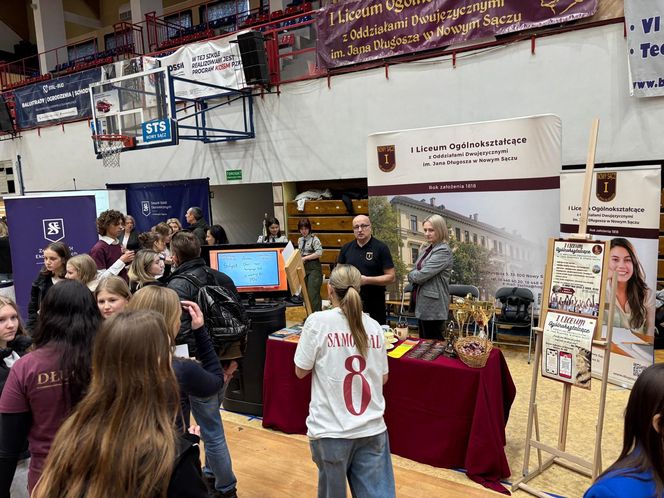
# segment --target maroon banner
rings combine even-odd
[[[320,66],[331,68],[443,47],[452,44],[565,22],[591,16],[598,10],[598,0],[480,0],[476,1],[460,0],[357,0],[348,2],[332,4],[320,10],[317,19],[318,38],[317,51]]]

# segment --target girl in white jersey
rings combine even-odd
[[[378,322],[363,313],[360,295],[361,273],[351,265],[338,265],[331,274],[327,291],[335,308],[311,314],[306,320],[295,356],[296,374],[300,379],[313,372],[311,396],[307,425],[312,457],[319,470],[318,498],[346,497],[346,477],[353,497],[377,497],[386,498],[395,496],[395,487],[387,432],[383,417],[385,405],[382,389],[389,375],[383,332]]]

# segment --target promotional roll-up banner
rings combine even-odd
[[[101,80],[101,70],[97,68],[51,80],[47,80],[36,84],[14,90],[16,106],[16,120],[18,127],[23,129],[53,124],[87,118],[92,115],[88,86]]]
[[[425,239],[422,230],[422,220],[433,214],[439,214],[447,221],[455,261],[452,283],[475,285],[480,289],[482,298],[493,301],[496,290],[502,287],[517,287],[530,289],[534,293],[536,307],[540,301],[546,261],[547,239],[559,234],[559,173],[561,165],[561,121],[556,115],[542,115],[530,117],[372,134],[368,137],[367,157],[370,206],[379,206],[381,217],[371,221],[377,230],[390,235],[398,228],[398,243],[391,256],[407,269],[412,266]]]
[[[213,40],[188,44],[180,48],[168,56],[156,58],[147,56],[143,58],[143,66],[146,71],[158,67],[169,67],[171,75],[188,79],[201,83],[206,83],[233,89],[241,89],[247,86],[245,80],[237,39],[238,33],[231,36]],[[193,84],[181,81],[174,81],[175,93],[178,97],[192,98],[206,97],[225,93],[222,89]]]
[[[664,3],[650,0],[625,0],[624,9],[627,38],[628,61],[630,70],[629,74],[630,94],[637,97],[664,96]]]
[[[188,226],[185,217],[185,212],[191,207],[200,207],[203,212],[203,218],[210,223],[209,200],[209,179],[195,179],[182,181],[123,184],[108,184],[107,188],[111,190],[125,190],[127,214],[134,216],[136,223],[136,231],[141,232],[150,231],[152,227],[171,218],[178,218],[184,228]]]
[[[627,387],[632,385],[642,370],[653,363],[655,324],[655,304],[659,227],[661,166],[645,166],[615,169],[595,169],[592,188],[587,231],[595,240],[610,240],[610,250],[608,284],[610,288],[613,277],[618,279],[614,314],[609,381]],[[566,171],[561,174],[561,229],[563,236],[576,233],[578,228],[584,179],[584,171]],[[593,372],[602,372],[603,350],[593,349]],[[608,313],[605,313],[603,336],[605,336]]]
[[[53,197],[5,197],[5,202],[10,239],[14,282],[17,302],[23,317],[27,319],[27,308],[29,303],[31,286],[43,266],[44,259],[43,252],[50,243],[61,242],[68,246],[72,255],[87,253],[97,241],[95,196],[90,195],[81,196]]]
[[[403,0],[357,0],[348,2],[333,3],[320,10],[317,16],[317,52],[319,63],[322,67],[330,68],[443,47],[457,43],[556,24],[591,16],[597,11],[598,0],[553,0],[549,1],[497,0],[432,0],[424,2]]]

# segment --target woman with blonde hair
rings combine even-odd
[[[133,292],[145,286],[152,285],[164,285],[157,279],[163,274],[164,268],[164,261],[161,255],[153,250],[143,249],[137,253],[129,269],[130,290]]]
[[[200,309],[196,303],[191,301],[180,301],[176,292],[169,288],[154,286],[147,286],[137,291],[133,296],[127,310],[150,310],[159,313],[164,319],[173,344],[180,328],[180,320],[183,310],[191,315],[192,329],[196,342],[198,363],[188,359],[173,357],[173,366],[182,394],[180,401],[184,423],[181,418],[177,420],[178,427],[185,428],[189,421],[190,406],[188,396],[206,397],[215,394],[222,388],[224,381],[224,375],[209,335],[204,325],[204,319]]]
[[[177,218],[169,218],[166,223],[168,224],[168,225],[172,230],[172,235],[183,229],[182,225],[179,219]]]
[[[105,322],[95,341],[92,362],[92,378],[88,393],[61,427],[51,447],[43,474],[33,493],[33,498],[74,498],[131,497],[135,498],[208,497],[200,472],[198,437],[189,434],[187,438],[177,435],[174,425],[177,414],[178,387],[171,363],[172,337],[162,316],[152,311],[121,312]]]
[[[99,283],[97,267],[95,261],[87,254],[81,254],[72,257],[67,261],[66,268],[65,278],[73,280],[79,280],[89,288],[93,293]]]
[[[442,335],[448,315],[450,298],[449,287],[449,282],[454,260],[448,242],[448,231],[445,221],[442,216],[435,214],[425,219],[423,223],[423,229],[427,243],[421,249],[413,268],[409,273],[407,279],[414,285],[411,294],[411,307],[414,307],[415,315],[418,320],[419,338],[434,339],[442,339]]]
[[[125,280],[119,277],[112,276],[102,279],[99,283],[94,294],[99,310],[103,318],[107,318],[114,314],[124,310],[131,298],[131,293]]]
[[[307,425],[312,457],[318,468],[318,497],[346,496],[346,478],[353,496],[385,498],[395,496],[395,486],[386,426],[383,418],[385,403],[382,390],[388,376],[388,367],[383,332],[379,323],[363,312],[360,294],[361,274],[355,267],[348,265],[337,265],[331,274],[328,284],[328,294],[335,308],[311,314],[305,322],[294,359],[296,375],[301,379],[312,372],[313,377]]]

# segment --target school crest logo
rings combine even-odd
[[[64,222],[62,218],[57,219],[46,219],[42,220],[43,224],[43,234],[45,239],[52,242],[57,242],[61,240],[65,237],[65,231]]]
[[[395,149],[395,145],[385,145],[381,146],[377,146],[378,164],[379,169],[384,172],[390,172],[394,170],[396,166]]]
[[[616,197],[617,185],[617,172],[598,172],[596,178],[596,196],[600,202],[610,202]]]
[[[147,201],[141,201],[141,211],[144,216],[148,217],[151,213],[150,201],[145,200]]]
[[[365,257],[367,261],[372,261],[373,259],[373,252],[370,251],[366,253]]]

